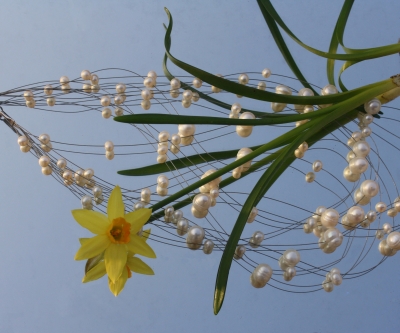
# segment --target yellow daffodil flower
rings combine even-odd
[[[75,260],[82,260],[92,258],[104,252],[104,265],[109,278],[115,284],[120,277],[126,270],[128,251],[133,253],[151,258],[157,257],[154,252],[144,239],[137,234],[148,220],[151,215],[151,210],[144,208],[125,214],[124,204],[122,200],[122,195],[120,187],[116,186],[111,193],[108,203],[107,210],[107,216],[101,213],[90,210],[82,209],[73,210],[72,214],[75,220],[81,225],[96,235],[82,243],[80,248],[75,255]]]
[[[112,282],[110,278],[108,280],[109,287],[111,292],[116,296],[122,291],[128,278],[132,276],[131,272],[140,273],[138,274],[154,275],[154,271],[145,263],[141,259],[134,257],[134,253],[128,252],[126,267],[123,271],[121,275],[116,282]],[[106,268],[104,260],[100,259],[101,260],[88,270],[82,280],[83,283],[85,283],[96,280],[102,277],[106,274]],[[143,231],[142,239],[147,240],[150,233],[150,229]],[[87,239],[80,239],[82,245]]]

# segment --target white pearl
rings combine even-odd
[[[113,151],[114,147],[114,145],[112,141],[106,141],[104,145],[106,151]]]
[[[181,124],[179,125],[178,126],[178,132],[181,136],[186,137],[194,135],[196,129],[195,125],[187,124]]]
[[[328,209],[326,209],[321,215],[321,224],[326,227],[328,228],[332,228],[336,226],[339,220],[340,215],[339,214],[337,210],[330,208]]]
[[[150,70],[147,75],[147,77],[151,77],[155,79],[157,78],[157,75],[155,71],[154,70]]]
[[[378,99],[374,99],[370,101],[369,101],[364,104],[364,108],[367,113],[371,115],[378,114],[381,108],[381,103]]]
[[[114,151],[106,151],[105,155],[108,160],[112,160],[114,157],[115,156]]]
[[[56,102],[56,100],[54,96],[49,96],[51,97],[48,97],[46,101],[48,106],[54,106]]]
[[[119,105],[123,103],[124,101],[124,97],[120,95],[116,95],[114,98],[114,103],[115,105]]]
[[[52,146],[51,142],[50,142],[46,144],[42,144],[41,147],[41,149],[46,152],[50,152],[52,148]]]
[[[396,254],[397,250],[390,247],[387,242],[388,242],[388,239],[382,239],[380,243],[379,244],[378,249],[381,254],[385,256],[392,256]],[[388,237],[389,238],[390,234]]]
[[[300,159],[304,157],[304,152],[299,149],[296,149],[294,152],[295,157]]]
[[[259,231],[255,231],[257,232],[254,232],[249,242],[250,246],[254,248],[258,247],[262,242],[263,241],[265,236],[263,232]]]
[[[361,175],[362,174],[357,173],[353,173],[349,167],[346,167],[343,172],[343,175],[346,180],[350,182],[355,182],[359,180]]]
[[[171,89],[179,89],[181,86],[180,80],[176,78],[175,78],[170,81]]]
[[[321,90],[321,94],[324,95],[328,95],[337,94],[338,92],[337,88],[333,85],[329,84],[327,85]]]
[[[192,83],[195,88],[199,88],[201,87],[203,82],[202,81],[202,80],[198,78],[194,78],[192,82]]]
[[[364,180],[360,187],[361,192],[366,196],[371,198],[376,196],[379,192],[380,188],[379,189],[379,185],[376,181],[370,180]]]
[[[47,175],[51,175],[52,171],[52,168],[49,166],[44,166],[46,167],[42,167],[42,174]]]
[[[161,154],[163,155],[158,155],[157,158],[157,163],[160,163],[161,164],[166,162],[167,160],[167,155],[165,154]]]
[[[170,206],[169,206],[165,208],[164,211],[165,216],[169,217],[173,217],[172,216],[174,212],[174,207]]]
[[[91,74],[89,70],[82,70],[81,73],[81,78],[84,80],[90,80],[91,78]]]
[[[387,234],[391,233],[393,230],[392,226],[388,223],[384,223],[382,226],[382,230]]]
[[[346,217],[347,215],[347,220],[350,225],[355,225],[361,222],[364,218],[365,213],[364,212],[363,208],[359,206],[352,206],[347,212]]]
[[[186,234],[189,226],[187,219],[183,218],[182,218],[178,220],[176,224],[177,228],[177,234],[181,236],[182,236]]]
[[[61,88],[62,92],[65,94],[66,94],[70,93],[71,89],[70,85],[68,84],[64,84],[66,85],[62,85]]]
[[[169,180],[167,176],[163,175],[159,175],[157,179],[157,183],[158,185],[159,186],[163,188],[167,188],[169,184]]]
[[[371,210],[370,212],[369,210],[365,216],[366,219],[371,223],[375,221],[377,217],[377,213],[376,212]]]
[[[211,86],[211,89],[213,93],[219,93],[223,90],[215,86]]]
[[[173,134],[171,137],[171,143],[174,145],[179,145],[181,142],[181,137],[177,134]]]
[[[146,101],[151,99],[153,96],[152,91],[148,89],[145,89],[141,91],[141,95],[142,99]]]
[[[337,229],[333,227],[334,228],[328,228],[324,233],[323,237],[327,246],[331,248],[335,248],[339,247],[342,243],[343,239],[343,236],[341,232]]]
[[[234,114],[238,114],[240,113],[242,108],[240,104],[241,103],[236,103],[232,104],[231,108],[231,112]]]
[[[114,110],[115,117],[116,116],[122,116],[124,111],[122,108],[118,107],[117,106]]]
[[[258,213],[258,209],[255,207],[253,207],[251,212],[250,212],[249,216],[247,220],[247,223],[252,223],[255,219]]]
[[[354,199],[355,203],[359,205],[364,206],[370,203],[371,198],[364,195],[360,189],[357,189],[354,193]]]
[[[361,132],[363,137],[365,138],[371,135],[372,133],[372,131],[370,127],[364,127]]]
[[[275,112],[280,112],[284,110],[286,108],[287,104],[285,103],[283,103],[271,102],[271,109]]]
[[[301,260],[299,252],[293,249],[289,249],[285,251],[282,256],[285,261],[289,267],[293,267]]]
[[[347,162],[351,162],[349,161],[356,157],[356,154],[351,150],[347,153],[346,158]]]
[[[299,90],[298,93],[299,96],[314,96],[314,92],[311,89],[307,88],[303,88]]]
[[[359,157],[367,157],[370,152],[370,148],[369,144],[365,141],[358,141],[353,144],[352,149],[356,156]]]
[[[111,117],[112,113],[113,112],[109,109],[111,108],[106,107],[104,109],[103,107],[102,113],[102,117],[105,119],[109,119]]]
[[[67,162],[64,158],[60,158],[57,162],[57,167],[59,167],[61,169],[65,169],[66,165],[67,167]]]
[[[199,93],[195,92],[193,92],[192,95],[192,102],[196,102],[199,101],[200,98]]]
[[[311,233],[312,232],[312,228],[306,223],[304,224],[303,225],[303,231],[307,234]]]
[[[318,172],[322,170],[323,166],[323,164],[320,160],[316,160],[315,162],[314,160],[312,167],[314,172]]]
[[[246,251],[246,247],[244,245],[240,245],[236,247],[234,255],[234,259],[238,260],[242,258]]]
[[[187,89],[188,90],[184,90],[182,94],[182,99],[185,100],[191,101],[191,100],[193,96],[193,94],[191,90]]]
[[[145,110],[149,110],[151,106],[151,102],[148,100],[143,100],[141,103],[141,107]]]
[[[324,281],[322,284],[323,289],[327,292],[329,292],[333,291],[334,287],[334,286],[332,282],[328,282]]]
[[[202,227],[198,226],[192,226],[189,230],[187,234],[186,241],[187,247],[192,250],[196,250],[200,248],[202,244],[205,234],[204,230]]]
[[[398,213],[398,211],[394,208],[392,208],[387,211],[387,215],[390,217],[395,217]]]
[[[29,142],[28,138],[24,135],[20,136],[19,136],[17,141],[20,147],[21,146],[27,146]]]
[[[159,186],[157,186],[156,191],[159,196],[166,196],[168,193],[168,188],[162,188]]]
[[[98,85],[99,81],[99,78],[97,74],[91,74],[91,76],[90,80],[93,85]]]
[[[206,254],[211,254],[213,250],[214,246],[214,242],[210,240],[206,240],[203,245],[203,252]]]
[[[264,81],[260,81],[257,86],[257,89],[265,91],[266,89],[266,83]]]
[[[298,149],[304,152],[306,152],[308,150],[308,146],[307,142],[304,142],[300,145],[299,145]]]
[[[168,150],[168,146],[162,146],[157,149],[157,153],[160,155],[164,155],[167,154]]]
[[[262,73],[261,73],[264,78],[266,78],[270,77],[271,73],[272,74],[270,69],[266,68],[262,70]]]
[[[359,157],[354,157],[349,163],[349,168],[353,174],[360,174],[365,172],[368,168],[368,162],[365,158]]]
[[[116,88],[115,88],[117,93],[124,93],[126,90],[126,85],[122,83],[118,83],[116,86]]]
[[[184,108],[188,108],[190,107],[192,102],[190,101],[192,100],[182,100],[182,101],[181,103]]]
[[[143,82],[143,85],[148,88],[152,88],[156,86],[156,80],[152,77],[146,77]]]
[[[265,264],[259,264],[254,270],[251,275],[250,278],[250,282],[253,287],[258,288],[262,288],[267,284],[271,277],[273,273],[272,269],[269,265]]]
[[[38,161],[38,162],[41,167],[45,167],[49,165],[51,161],[49,157],[47,156],[41,156]]]
[[[51,95],[53,93],[53,89],[51,85],[49,84],[47,85],[45,85],[44,89],[44,93],[47,95]]]
[[[68,180],[72,180],[73,176],[72,171],[68,170],[64,170],[62,175],[63,179]]]
[[[181,137],[181,144],[184,146],[190,145],[193,142],[194,138],[193,136],[186,137],[182,136]]]
[[[26,101],[30,101],[34,99],[34,95],[32,91],[30,90],[26,90],[23,94],[24,97]]]
[[[387,237],[386,241],[389,248],[396,250],[400,250],[400,232],[398,231],[392,231]]]
[[[27,100],[26,102],[26,106],[29,108],[34,108],[35,106],[35,102],[36,104],[35,100]]]
[[[316,177],[317,176],[313,173],[315,172],[308,172],[305,177],[306,182],[310,183],[314,181]]]
[[[100,102],[102,106],[106,107],[110,105],[111,101],[110,97],[106,95],[107,96],[102,96]]]
[[[252,132],[253,126],[245,126],[239,125],[241,126],[236,126],[236,131],[239,136],[244,137],[248,137]],[[255,117],[253,113],[249,112],[245,112],[241,114],[239,118],[242,119],[255,119]]]
[[[100,90],[100,86],[98,85],[91,85],[91,89],[92,93],[98,93]]]
[[[94,186],[92,190],[94,197],[100,197],[102,194],[102,188],[99,186]]]
[[[64,85],[62,84],[68,84],[70,81],[68,77],[67,76],[63,76],[60,78],[60,82],[59,80],[60,84]]]
[[[180,93],[179,94],[179,89],[171,89],[170,92],[170,96],[173,98],[178,98]]]
[[[193,206],[196,210],[200,212],[208,210],[210,208],[211,200],[209,196],[209,195],[201,193],[195,196],[193,200]]]
[[[238,151],[237,155],[237,159],[240,159],[244,157],[253,152],[252,149],[248,148],[242,148]],[[245,172],[250,168],[252,160],[249,160],[249,161],[243,164],[242,167],[242,172]]]
[[[238,82],[241,84],[245,85],[248,84],[249,80],[249,76],[246,74],[240,74],[238,78]]]
[[[275,91],[277,94],[292,95],[292,90],[288,87],[284,85],[278,85],[277,87],[276,85]]]
[[[83,178],[90,179],[94,176],[94,170],[90,168],[89,168],[85,170],[84,171],[83,176],[85,177]]]

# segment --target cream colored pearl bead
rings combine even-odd
[[[240,245],[236,247],[234,255],[234,259],[237,260],[241,259],[245,253],[246,251],[246,247],[244,245]]]
[[[105,155],[108,160],[112,160],[114,157],[115,156],[114,151],[106,151]]]
[[[308,145],[307,142],[303,142],[298,148],[300,150],[305,153],[308,149]]]
[[[347,181],[351,182],[355,182],[359,180],[361,175],[362,174],[357,173],[353,173],[350,169],[349,167],[346,167],[343,172],[343,176]]]
[[[262,73],[261,73],[264,78],[266,78],[270,77],[271,73],[272,74],[270,69],[266,68],[262,70]]]
[[[248,84],[249,80],[249,76],[246,74],[240,74],[238,78],[238,82],[241,84],[245,85]]]
[[[237,160],[240,159],[253,152],[252,149],[248,148],[242,148],[238,151],[237,156]],[[241,172],[245,172],[250,168],[252,160],[249,160],[249,161],[243,164]]]
[[[103,107],[102,113],[102,117],[105,119],[109,119],[111,117],[112,113],[113,112],[109,109],[111,108],[106,107],[104,109]]]
[[[232,170],[232,177],[236,179],[239,179],[241,176],[241,169],[239,168],[234,168],[236,169]]]
[[[316,176],[314,173],[315,172],[308,172],[305,176],[305,178],[306,182],[311,183],[315,180]]]
[[[110,97],[106,95],[107,96],[102,96],[100,102],[102,106],[106,107],[110,105],[111,101]]]
[[[171,153],[176,154],[178,154],[180,150],[180,149],[179,145],[171,145],[170,149]]]
[[[252,132],[253,126],[241,125],[240,126],[236,126],[236,131],[239,136],[244,137],[248,137]],[[255,119],[255,117],[253,113],[249,112],[245,112],[241,114],[239,118],[242,119]]]
[[[115,88],[117,93],[124,93],[126,90],[126,85],[122,83],[118,83],[116,86],[116,88]]]
[[[353,206],[348,210],[346,215],[347,217],[348,222],[352,225],[355,225],[361,222],[364,218],[365,213],[364,212],[363,208],[359,206]]]
[[[106,141],[104,145],[106,151],[113,151],[114,149],[114,145],[112,141]]]
[[[332,228],[336,226],[338,223],[340,215],[339,214],[337,210],[330,208],[328,209],[326,209],[321,215],[321,224],[326,227],[328,228]]]
[[[67,76],[63,76],[60,78],[60,82],[59,80],[60,84],[64,85],[62,84],[68,84],[70,81],[68,77]]]
[[[360,189],[357,189],[354,193],[354,199],[355,203],[359,205],[364,206],[370,203],[371,198],[367,196],[364,195]]]
[[[264,81],[260,81],[257,86],[257,89],[265,91],[266,89],[266,83]]]
[[[188,124],[182,124],[178,125],[178,132],[182,139],[182,136],[185,137],[191,136],[195,134],[196,127],[194,126],[196,125]]]
[[[90,80],[93,85],[98,85],[99,81],[99,78],[97,74],[91,74],[91,76]]]
[[[120,95],[116,95],[114,98],[114,104],[116,105],[120,105],[124,102],[124,98]]]
[[[151,106],[151,102],[148,100],[143,100],[141,103],[141,107],[145,110],[149,110]]]
[[[181,86],[180,80],[176,78],[174,78],[170,81],[171,89],[179,89]]]
[[[375,210],[379,213],[383,213],[387,208],[387,205],[383,202],[378,202],[375,206]]]
[[[382,226],[382,230],[387,234],[391,233],[393,230],[392,226],[388,223],[384,223]]]
[[[35,100],[27,100],[26,102],[26,106],[29,108],[34,108],[35,106],[35,102],[36,104]]]
[[[42,174],[45,175],[51,175],[52,173],[52,168],[49,166],[44,166],[46,167],[42,167]]]
[[[122,108],[118,107],[117,106],[114,110],[115,117],[116,116],[122,116],[124,112],[124,110]]]
[[[273,273],[272,269],[269,265],[265,264],[259,264],[254,270],[251,275],[250,278],[250,282],[253,287],[258,288],[263,288],[267,284],[271,277]]]
[[[164,155],[158,155],[157,158],[157,163],[165,163],[167,160],[167,155],[163,154]]]
[[[211,86],[211,89],[213,93],[219,93],[223,90],[215,86]]]
[[[196,102],[199,101],[200,97],[199,93],[195,92],[192,93],[192,99],[191,97],[192,102]]]
[[[191,100],[182,100],[182,101],[181,103],[184,108],[188,108],[190,107],[192,103]]]
[[[315,162],[314,160],[312,167],[314,172],[318,172],[322,170],[323,166],[323,164],[320,160],[316,160]]]
[[[154,70],[150,70],[147,75],[147,77],[151,77],[155,79],[157,78],[157,75],[155,71]]]
[[[171,89],[170,92],[170,96],[173,98],[178,98],[180,93],[179,94],[179,89]]]
[[[20,136],[19,136],[17,141],[20,147],[21,146],[26,146],[30,143],[29,142],[28,138],[24,135]]]
[[[156,79],[152,77],[146,77],[143,82],[143,85],[148,88],[152,88],[156,86]]]
[[[390,217],[395,217],[398,213],[396,209],[392,208],[387,211],[387,215]]]
[[[354,157],[349,163],[349,168],[353,174],[359,174],[363,173],[367,170],[369,165],[367,160],[365,158],[359,157]]]
[[[380,243],[379,244],[378,249],[381,254],[385,256],[392,256],[396,254],[397,250],[392,248],[388,246],[387,239],[382,239]]]
[[[159,196],[166,196],[168,193],[168,188],[162,188],[159,186],[157,186],[156,191]]]
[[[400,232],[398,231],[393,231],[389,233],[386,240],[388,247],[394,250],[400,250]]]
[[[91,79],[91,75],[90,71],[86,70],[82,70],[81,73],[81,78],[84,80],[89,80]]]
[[[163,175],[159,175],[157,179],[157,183],[158,185],[159,186],[163,188],[167,188],[169,184],[169,180],[167,176]]]
[[[38,161],[38,162],[41,167],[45,167],[49,165],[51,161],[49,157],[47,156],[41,156]]]
[[[193,142],[194,138],[195,137],[191,136],[185,137],[181,136],[181,144],[184,146],[190,145]]]
[[[192,250],[196,250],[200,248],[203,242],[204,236],[205,236],[205,232],[203,228],[199,226],[192,226],[188,231],[186,241],[187,247]]]
[[[363,195],[364,195],[371,198],[376,196],[379,192],[380,190],[379,185],[376,181],[370,180],[366,180],[361,184],[360,189]]]
[[[70,93],[71,89],[70,85],[68,84],[64,84],[66,85],[62,85],[61,88],[61,89],[64,94]]]
[[[369,144],[365,141],[358,141],[353,144],[352,149],[356,156],[359,157],[367,157],[370,152],[370,148]]]
[[[60,158],[57,162],[57,167],[61,169],[65,169],[66,165],[67,167],[67,162],[64,158]]]
[[[381,102],[377,99],[372,99],[374,100],[369,101],[364,104],[364,108],[367,113],[371,115],[378,114],[380,110],[381,106]]]
[[[277,113],[282,111],[286,108],[287,104],[285,103],[283,103],[271,102],[271,109],[275,112]]]
[[[48,106],[54,106],[56,102],[56,100],[54,96],[49,96],[51,97],[48,97],[46,101]]]
[[[240,103],[235,103],[233,104],[232,104],[231,108],[231,112],[234,114],[238,114],[240,113],[242,108]]]
[[[53,87],[49,84],[47,85],[45,85],[44,89],[44,93],[49,96],[52,95],[53,91]]]
[[[292,90],[288,87],[284,85],[278,85],[275,89],[275,91],[277,94],[292,95]]]
[[[299,149],[296,149],[294,152],[295,157],[300,159],[304,157],[304,152]]]
[[[52,148],[52,145],[50,141],[49,143],[45,144],[41,144],[41,149],[46,152],[50,152]]]
[[[202,80],[198,78],[194,78],[192,82],[192,83],[195,88],[199,88],[201,87],[203,82],[202,81]]]

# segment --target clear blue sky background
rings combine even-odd
[[[79,246],[77,238],[84,236],[84,232],[71,217],[70,210],[80,206],[79,201],[50,177],[43,177],[34,156],[20,153],[14,134],[2,124],[0,134],[3,145],[0,187],[1,225],[0,242],[0,332],[7,332],[202,332],[206,331],[233,332],[255,331],[270,332],[365,332],[396,331],[400,323],[399,256],[392,257],[376,270],[359,279],[349,280],[329,294],[322,291],[304,295],[286,293],[267,287],[257,291],[248,283],[248,273],[238,267],[234,267],[224,306],[217,317],[212,314],[212,298],[220,254],[216,253],[206,257],[201,253],[176,249],[162,244],[152,244],[159,258],[148,263],[157,271],[154,277],[134,275],[118,299],[111,294],[104,279],[90,284],[81,284],[84,263],[72,261]],[[271,37],[255,1],[95,1],[5,1],[1,5],[2,18],[0,22],[1,40],[0,91],[39,81],[56,80],[61,76],[78,77],[82,69],[94,70],[111,67],[126,68],[144,75],[151,69],[161,73],[164,31],[161,23],[168,23],[163,7],[168,7],[173,16],[172,51],[178,58],[213,73],[233,73],[261,70],[267,66],[275,73],[291,75]],[[124,138],[119,133],[124,125],[104,122],[97,113],[92,120],[78,115],[55,115],[20,107],[11,107],[4,110],[19,123],[33,133],[47,132],[57,141],[100,144],[109,139],[124,144]],[[365,1],[356,1],[344,39],[348,46],[356,48],[377,46],[398,42],[400,3],[395,1]],[[272,1],[288,25],[306,43],[320,49],[328,48],[331,33],[342,1],[308,1]],[[373,61],[351,70],[345,76],[345,81],[351,88],[384,79],[400,71],[399,55],[380,61]],[[108,163],[103,157],[87,161],[78,156],[83,166],[91,166],[110,182],[137,188],[136,180],[128,179],[116,175],[115,171],[131,164],[129,160],[115,160]],[[326,85],[325,62],[290,44],[307,79],[320,86]],[[398,182],[400,174],[397,165],[394,173]]]

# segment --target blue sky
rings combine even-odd
[[[73,261],[73,257],[79,246],[78,238],[89,236],[73,219],[70,210],[81,207],[79,200],[52,178],[43,176],[35,156],[20,153],[15,135],[4,125],[0,135],[4,146],[0,195],[2,216],[2,230],[0,234],[0,330],[10,332],[74,332],[94,331],[98,332],[129,331],[141,332],[184,331],[202,332],[206,330],[240,332],[247,330],[313,332],[342,332],[394,330],[399,324],[398,255],[390,258],[372,272],[356,279],[347,280],[330,294],[320,291],[308,294],[287,293],[268,287],[256,291],[249,283],[249,273],[237,265],[232,268],[227,295],[221,313],[215,317],[212,311],[214,285],[221,252],[206,256],[200,251],[190,251],[155,242],[151,243],[159,258],[147,262],[156,272],[154,278],[135,274],[128,282],[124,291],[116,298],[110,293],[105,279],[88,284],[81,283],[85,263]],[[163,7],[168,7],[174,18],[174,29],[172,33],[172,53],[180,59],[212,73],[258,72],[268,66],[274,74],[291,75],[271,36],[255,2],[247,1],[167,1],[73,1],[53,2],[3,1],[0,28],[2,32],[1,90],[6,91],[23,85],[57,79],[64,74],[75,79],[83,69],[125,68],[145,76],[150,69],[162,74],[162,66],[164,29],[162,24],[168,22]],[[102,119],[98,113],[80,114],[57,114],[20,107],[4,106],[4,110],[22,126],[35,134],[47,132],[54,141],[90,144],[140,142],[141,137],[125,125]],[[345,42],[349,47],[360,48],[396,43],[398,38],[400,4],[393,0],[378,5],[372,1],[355,2],[345,35]],[[340,7],[339,2],[301,1],[272,2],[287,24],[304,42],[314,47],[326,50]],[[154,182],[154,178],[134,179],[116,175],[116,170],[153,163],[156,155],[147,157],[129,156],[107,161],[104,157],[77,154],[72,157],[77,164],[95,169],[96,174],[113,184],[136,190]],[[375,60],[356,66],[344,74],[344,82],[351,88],[384,79],[399,72],[400,66],[399,56],[395,55],[381,60]],[[330,196],[312,186],[310,194],[302,195],[303,179],[293,169],[270,195],[314,209],[320,204],[310,201]],[[319,86],[326,85],[325,62],[303,50],[299,46],[289,43],[299,64],[309,81]],[[398,152],[385,146],[381,152],[391,169],[395,181],[399,182],[400,170],[396,164]],[[326,157],[327,165],[340,175],[342,171],[336,170],[334,155],[316,150],[308,158]],[[228,230],[235,220],[219,207],[216,215]],[[255,131],[252,141],[262,140],[265,133],[273,135],[275,130]],[[242,105],[270,110],[268,106],[242,99]],[[380,259],[375,242],[370,254],[372,265]],[[230,139],[218,141],[221,149],[232,149]],[[282,212],[287,219],[295,216],[296,210]],[[223,99],[230,103],[238,100],[224,94]],[[389,117],[399,118],[395,111],[389,111]],[[171,67],[174,73],[183,74],[181,70]],[[189,109],[197,115],[202,109]],[[357,248],[348,255],[357,256]],[[245,236],[250,237],[252,225]],[[279,242],[294,241],[278,238]]]

